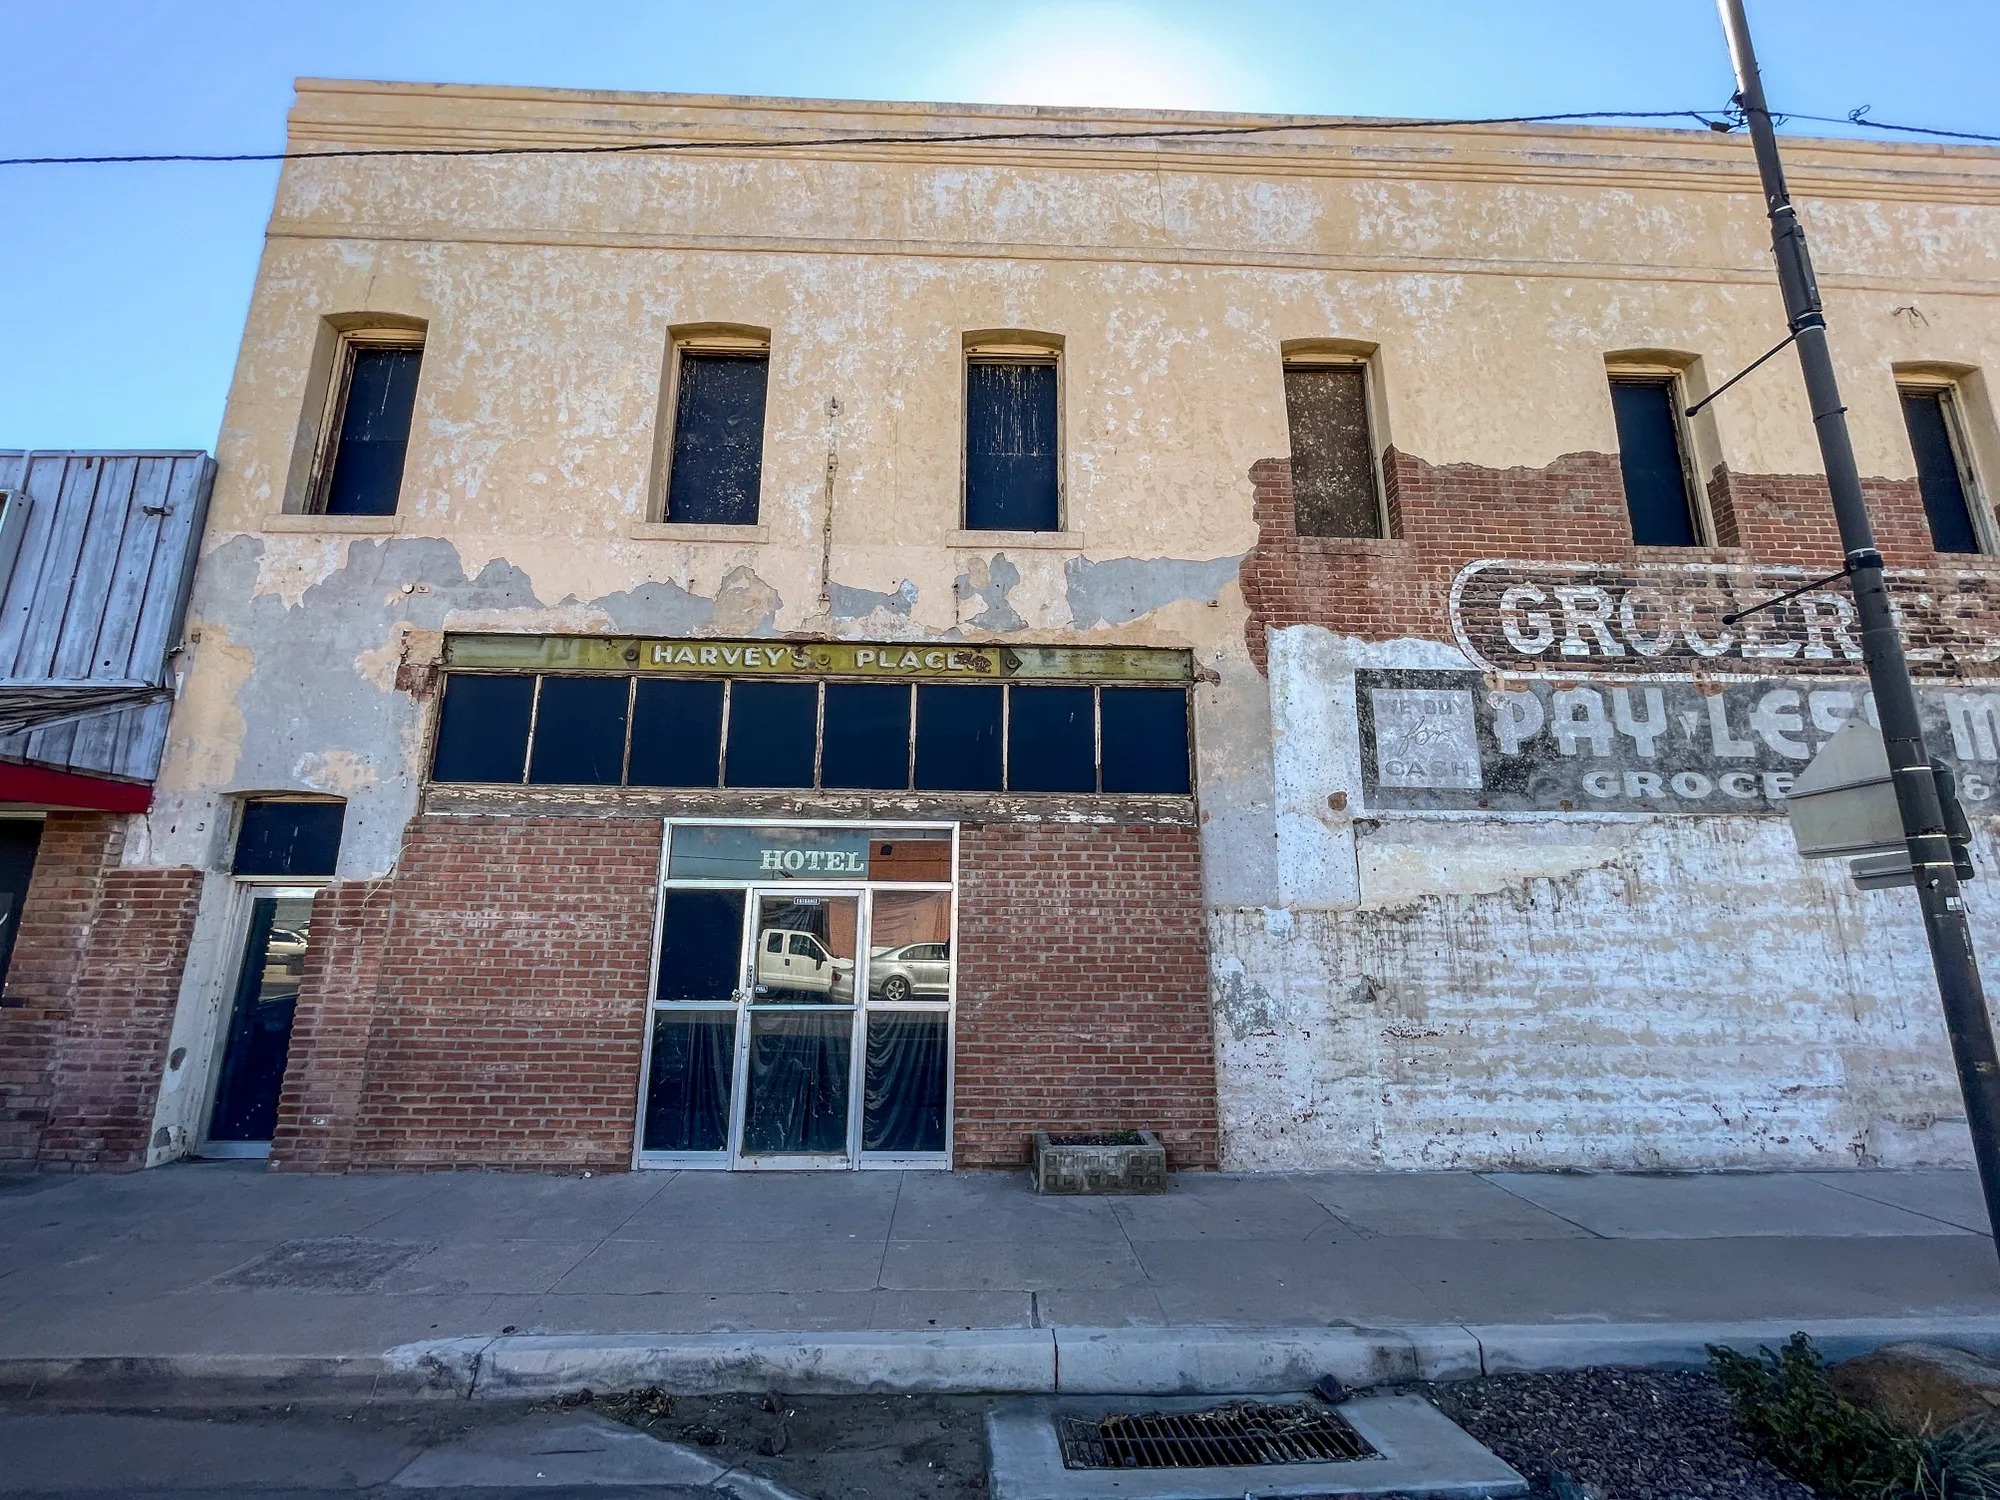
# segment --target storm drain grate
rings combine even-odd
[[[1305,1406],[1236,1402],[1207,1410],[1183,1413],[1146,1413],[1090,1418],[1062,1415],[1055,1418],[1066,1469],[1168,1469],[1338,1462],[1380,1457],[1352,1426],[1334,1412]]]

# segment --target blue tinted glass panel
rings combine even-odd
[[[968,361],[967,365],[965,526],[969,529],[1052,531],[1059,529],[1057,424],[1058,384],[1055,363]]]
[[[827,685],[821,784],[829,789],[903,789],[909,785],[909,746],[911,695],[908,685],[835,683]]]
[[[434,760],[433,779],[442,782],[522,782],[535,682],[532,676],[495,676],[454,674],[446,676]]]
[[[543,677],[528,778],[531,783],[571,785],[618,785],[622,776],[629,680],[621,677]]]
[[[1186,692],[1182,689],[1105,687],[1101,690],[1103,791],[1110,793],[1188,794],[1191,790]]]
[[[915,787],[921,790],[952,791],[998,791],[1002,789],[1002,688],[997,684],[955,685],[929,684],[918,687],[915,757]]]
[[[812,786],[817,712],[817,684],[739,680],[731,686],[725,779],[726,786],[756,788],[804,788]]]
[[[634,702],[628,784],[635,786],[681,787],[715,787],[719,780],[723,707],[723,683],[715,681],[640,678]]]
[[[1620,463],[1634,540],[1639,545],[1694,546],[1699,544],[1689,498],[1687,476],[1682,454],[1674,383],[1668,380],[1615,379],[1611,387],[1620,451]]]
[[[1089,687],[1045,687],[1017,686],[1009,688],[1008,729],[1008,789],[1030,792],[1091,792],[1096,791],[1094,693]]]
[[[324,510],[329,515],[394,515],[402,480],[422,352],[420,348],[374,348],[359,346],[352,348],[349,376],[326,487]]]
[[[768,372],[767,355],[683,352],[680,359],[673,448],[670,463],[666,518],[672,522],[754,525],[758,518],[761,460]]]

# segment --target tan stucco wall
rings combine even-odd
[[[1289,871],[1275,821],[1272,688],[1248,656],[1236,561],[1255,544],[1249,468],[1288,449],[1280,371],[1284,341],[1330,337],[1376,345],[1380,439],[1432,465],[1541,466],[1566,453],[1615,449],[1604,357],[1622,349],[1680,351],[1697,391],[1739,370],[1784,332],[1747,141],[1701,133],[1508,128],[1334,130],[1162,142],[802,146],[801,138],[892,133],[1132,131],[1153,116],[308,82],[291,119],[294,149],[621,144],[641,139],[786,142],[770,150],[294,162],[285,167],[225,421],[189,670],[149,831],[127,858],[170,865],[214,859],[229,791],[319,789],[352,798],[342,875],[375,876],[389,868],[422,779],[420,710],[393,685],[405,628],[1106,640],[1190,648],[1220,679],[1196,694],[1211,938],[1235,993],[1330,992],[1342,935],[1303,951],[1268,910],[1384,911],[1407,899],[1406,878],[1358,856],[1348,818],[1327,818],[1332,866]],[[1898,361],[2000,368],[2000,155],[1938,148],[1800,141],[1788,157],[1816,250],[1862,471],[1895,479],[1914,472],[1890,373]],[[717,320],[772,330],[761,542],[683,541],[645,532],[664,354],[673,326]],[[278,520],[306,412],[322,318],[367,313],[424,318],[430,326],[399,516],[386,527]],[[999,327],[1062,336],[1067,534],[1031,545],[957,542],[963,335]],[[1224,1108],[1235,1161],[1288,1165],[1605,1159],[1546,1147],[1550,1104],[1519,1104],[1491,1150],[1433,1148],[1456,1106],[1446,1085],[1371,1145],[1344,1123],[1292,1131],[1283,1149],[1253,1144],[1274,1119],[1320,1117],[1305,1081],[1331,1066],[1362,1096],[1379,1096],[1377,1065],[1316,1051],[1273,1072],[1224,1043]],[[1794,371],[1777,361],[1730,393],[1695,430],[1703,461],[1754,474],[1817,471],[1811,424]],[[1724,822],[1761,851],[1772,841],[1745,819],[1647,823],[1647,858],[1712,879],[1723,910],[1730,864],[1704,844]],[[1704,1146],[1696,1123],[1647,1136],[1655,1163],[1761,1159],[1749,1134]],[[1796,1136],[1820,1150],[1869,1130],[1829,1086]],[[1431,859],[1448,886],[1462,832],[1429,834],[1413,819],[1396,867]],[[1364,652],[1374,665],[1463,666],[1448,644]],[[1813,940],[1880,920],[1820,901]],[[829,451],[836,461],[830,578],[819,576]],[[1270,125],[1266,119],[1174,115],[1162,129]],[[1870,1034],[1854,1044],[1877,1061],[1914,1042]],[[1898,976],[1899,1016],[1922,988],[1916,971]],[[2000,460],[1988,413],[1973,435]],[[1750,1064],[1745,1090],[1779,1086]],[[1515,885],[1549,875],[1528,859]],[[1551,930],[1533,917],[1510,942]]]

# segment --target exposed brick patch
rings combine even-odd
[[[46,819],[19,926],[4,1002],[0,1004],[0,1168],[19,1170],[33,1166],[38,1158],[53,1096],[55,1066],[70,1015],[74,982],[89,944],[105,874],[122,852],[124,818],[115,815],[54,813]]]
[[[368,896],[337,897],[335,921],[348,923],[341,956],[328,957],[310,1037],[288,1071],[287,1151],[297,1165],[312,1164],[310,1100],[327,1100],[330,1111],[358,1095],[350,1152],[335,1130],[322,1164],[385,1167],[622,1168],[630,1159],[646,1005],[662,823],[652,818],[437,818],[416,819],[408,831],[378,960],[365,953],[370,915],[345,916],[348,903],[366,906]],[[378,965],[364,1076],[354,1076],[355,999],[335,1003],[330,986],[347,982],[343,966],[364,986],[369,964]],[[329,1085],[305,1078],[323,1044],[336,1061],[336,1077]]]
[[[391,920],[392,881],[345,882],[325,888],[314,897],[310,933],[272,1148],[273,1167],[301,1170],[342,1170],[352,1163],[355,1133],[366,1089],[368,1054],[380,981],[380,963]]]
[[[105,872],[89,936],[74,973],[70,1013],[54,1065],[48,1121],[38,1158],[45,1170],[125,1169],[143,1166],[153,1111],[194,924],[201,883],[199,870],[183,869],[113,869]]]
[[[1718,468],[1707,487],[1720,545],[1715,549],[1638,548],[1632,543],[1617,455],[1582,452],[1564,455],[1545,467],[1500,470],[1465,464],[1434,466],[1391,447],[1383,459],[1393,540],[1357,541],[1296,535],[1289,459],[1262,459],[1250,468],[1259,539],[1240,574],[1249,610],[1245,639],[1253,660],[1264,669],[1267,630],[1308,623],[1367,640],[1452,638],[1447,613],[1451,582],[1465,563],[1482,558],[1548,559],[1621,565],[1640,561],[1724,561],[1838,568],[1841,552],[1825,480],[1819,475],[1745,475]],[[1932,549],[1917,482],[1867,478],[1864,489],[1884,559],[1894,568],[1986,572],[2000,580],[2000,559],[1940,558]],[[1924,590],[1926,580],[1905,581],[1904,590]]]
[[[961,1166],[1014,1166],[1026,1161],[1030,1132],[1154,1128],[1163,1135],[1173,1167],[1213,1166],[1217,1159],[1216,1097],[1198,832],[1186,827],[967,824],[961,833],[955,1158]]]

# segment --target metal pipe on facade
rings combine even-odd
[[[1718,0],[1737,79],[1737,100],[1748,126],[1770,218],[1778,276],[1810,404],[1862,632],[1863,653],[1886,748],[1990,1224],[2000,1245],[2000,1063],[1909,668],[1890,603],[1828,346],[1824,313],[1802,225],[1789,195],[1742,0]]]

